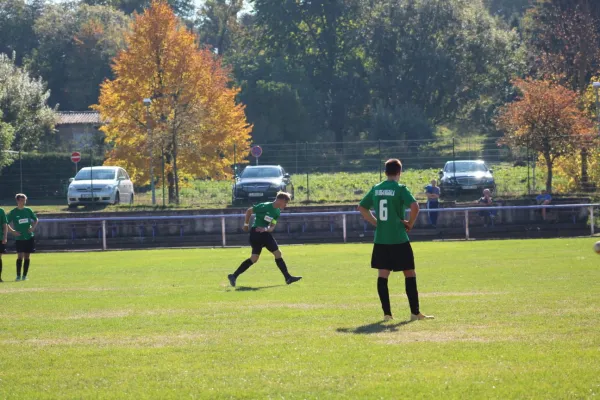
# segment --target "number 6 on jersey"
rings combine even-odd
[[[381,199],[379,205],[379,220],[382,221],[386,221],[388,220],[388,216],[387,199]]]

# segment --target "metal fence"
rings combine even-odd
[[[316,204],[325,203],[353,203],[359,200],[370,187],[384,178],[383,163],[387,158],[400,158],[405,166],[402,180],[418,198],[424,198],[423,189],[431,179],[437,178],[439,170],[449,161],[462,160],[484,160],[493,171],[496,184],[495,197],[508,197],[534,195],[545,187],[546,170],[539,161],[539,154],[526,147],[515,151],[499,143],[499,138],[478,137],[474,138],[453,138],[430,140],[335,142],[313,142],[278,144],[259,144],[264,151],[258,160],[245,152],[235,151],[235,168],[239,173],[247,164],[270,164],[281,165],[292,177],[296,203]],[[31,154],[20,155],[11,166],[4,168],[0,177],[0,197],[10,199],[16,191],[25,192],[35,204],[48,203],[65,204],[68,179],[74,175],[75,165],[70,162],[68,152],[60,157],[61,162],[31,162]],[[199,179],[193,182],[182,182],[181,201],[184,205],[192,206],[221,208],[230,205],[233,180]],[[562,194],[572,194],[578,190],[569,189],[570,176],[555,170],[554,179],[555,192]],[[94,152],[83,151],[79,167],[100,164],[103,155],[99,150]],[[149,185],[142,187],[137,186],[136,204],[151,204]],[[157,181],[157,204],[162,205],[164,187]],[[582,193],[587,196],[597,196],[600,192]],[[473,193],[473,199],[479,197],[479,193]],[[600,176],[600,171],[594,171],[595,176]],[[600,163],[594,162],[597,170]]]
[[[246,236],[242,231],[243,214],[216,214],[212,215],[150,216],[125,216],[82,218],[40,218],[42,231],[39,236],[40,243],[55,243],[51,248],[68,250],[76,243],[87,249],[100,248],[104,250],[112,248],[183,246],[217,246],[238,245],[246,243]],[[433,213],[452,214],[454,220],[458,219],[459,225],[446,227],[446,238],[472,239],[475,227],[481,238],[496,237],[498,233],[503,237],[528,237],[534,226],[540,234],[540,224],[533,221],[513,221],[509,218],[496,227],[482,228],[480,224],[472,220],[483,212],[490,211],[499,214],[518,211],[531,212],[544,208],[550,211],[567,211],[568,217],[562,224],[541,226],[553,236],[567,236],[594,235],[597,216],[595,210],[600,204],[565,204],[563,205],[448,208],[420,210],[424,214]],[[365,241],[374,234],[374,229],[368,225],[356,211],[337,212],[283,213],[277,237],[292,239],[296,243],[320,243]],[[427,230],[426,222],[422,219],[416,225],[412,235],[422,239],[439,239],[438,231]],[[196,223],[200,223],[199,227],[192,227]]]

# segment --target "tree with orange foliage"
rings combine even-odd
[[[102,84],[99,104],[94,107],[108,123],[102,128],[112,148],[108,153],[106,163],[127,167],[137,185],[149,182],[150,168],[160,164],[162,153],[165,157],[170,201],[178,202],[180,181],[198,178],[223,178],[232,173],[230,167],[233,163],[234,147],[242,154],[248,149],[251,128],[247,123],[242,105],[236,104],[235,98],[239,90],[229,86],[228,72],[209,50],[200,50],[195,35],[188,30],[164,1],[154,1],[144,14],[135,16],[131,31],[126,37],[126,47],[114,60],[113,68],[115,79]],[[143,102],[145,98],[151,99],[151,104],[147,109]]]
[[[496,120],[497,127],[505,132],[502,142],[512,147],[528,147],[540,153],[544,159],[547,168],[546,191],[552,192],[553,165],[556,159],[566,155],[575,154],[582,138],[592,129],[592,123],[578,107],[578,97],[577,93],[551,81],[528,79],[516,79],[512,84],[523,94],[513,102],[502,107]]]

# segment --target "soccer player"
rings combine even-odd
[[[274,202],[267,202],[258,204],[248,209],[245,215],[244,231],[249,231],[249,222],[252,214],[256,214],[250,233],[249,239],[252,249],[251,257],[242,262],[236,271],[228,276],[229,281],[232,287],[235,287],[237,278],[249,268],[258,261],[263,247],[265,247],[274,255],[276,264],[285,278],[285,283],[290,284],[299,281],[302,277],[293,276],[289,273],[281,252],[275,239],[271,234],[275,228],[282,209],[286,207],[291,198],[291,194],[284,192],[278,192]]]
[[[18,255],[16,263],[16,270],[17,274],[16,281],[23,281],[27,280],[27,276],[30,264],[30,254],[35,252],[34,230],[38,224],[38,219],[34,212],[29,208],[25,207],[27,199],[26,194],[19,193],[15,197],[18,206],[8,213],[7,223],[12,224],[13,232],[16,236],[16,248]],[[20,273],[23,268],[23,274]]]
[[[413,251],[410,244],[408,234],[413,227],[419,212],[419,206],[415,199],[405,185],[398,183],[402,170],[402,165],[399,159],[390,159],[385,164],[386,180],[374,186],[359,204],[358,209],[365,220],[376,227],[371,263],[371,267],[379,270],[377,284],[377,289],[383,310],[385,322],[393,319],[389,297],[388,280],[391,271],[403,271],[405,278],[405,288],[411,312],[410,321],[434,318],[420,313]],[[410,220],[405,220],[405,208],[410,207]],[[375,212],[375,216],[371,213],[372,208]]]
[[[0,283],[4,281],[1,279],[2,269],[2,254],[6,252],[6,247],[8,230],[9,230],[7,218],[4,209],[0,208],[0,223],[2,227],[2,240],[0,246]]]

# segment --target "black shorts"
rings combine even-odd
[[[0,244],[0,254],[8,252],[6,250],[6,245],[1,243]]]
[[[250,234],[249,241],[252,248],[252,254],[260,255],[263,247],[267,248],[270,252],[274,252],[278,250],[278,245],[276,241],[272,235],[268,232],[256,232],[255,228],[252,228]]]
[[[16,252],[19,253],[34,253],[35,251],[35,243],[34,238],[31,238],[27,240],[16,240]]]
[[[371,262],[371,267],[377,269],[381,269],[395,271],[414,270],[415,268],[414,256],[410,242],[406,242],[399,244],[374,244]]]

